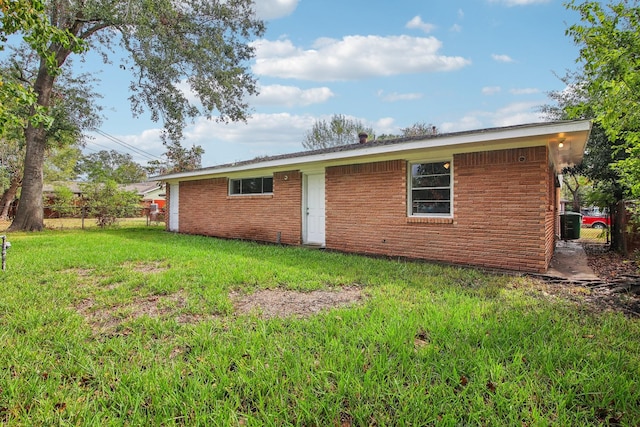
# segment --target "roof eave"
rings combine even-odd
[[[534,145],[547,145],[552,155],[552,161],[556,170],[563,170],[561,164],[578,164],[581,160],[591,127],[589,119],[579,121],[541,123],[450,134],[391,144],[375,145],[340,151],[323,152],[314,154],[294,153],[289,156],[281,156],[275,159],[267,159],[263,161],[247,162],[238,165],[234,164],[157,176],[150,179],[165,181],[173,181],[183,179],[195,179],[211,176],[217,176],[257,169],[276,169],[291,166],[301,166],[319,163],[413,151],[423,149],[453,148],[465,146],[506,143],[516,140],[535,140]],[[557,151],[558,145],[561,138],[565,138],[566,146],[572,148],[568,151]]]

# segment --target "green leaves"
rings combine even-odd
[[[16,0],[1,3],[0,28],[0,50],[4,50],[4,43],[9,35],[22,33],[25,42],[45,61],[48,71],[53,75],[59,74],[60,63],[56,54],[55,46],[60,46],[76,52],[81,52],[86,48],[85,44],[66,29],[58,28],[51,24],[45,12],[45,3],[40,0],[31,1],[25,0]],[[38,95],[34,89],[11,81],[7,82],[0,78],[0,136],[4,133],[7,126],[25,126],[22,116],[15,111],[25,108],[33,108],[29,120],[34,127],[42,125],[46,128],[51,126],[53,121],[44,105],[36,105]]]
[[[81,174],[85,174],[90,181],[99,182],[113,181],[120,184],[133,183],[146,180],[146,173],[143,167],[134,161],[130,154],[121,154],[114,150],[102,150],[98,152],[88,155],[81,159],[76,170]]]
[[[578,4],[574,1],[570,1],[565,6],[580,13],[582,23],[570,26],[567,33],[580,48],[580,55],[577,61],[582,67],[580,78],[588,99],[570,111],[573,115],[591,111],[595,117],[595,121],[602,126],[609,140],[616,141],[618,151],[627,154],[624,158],[618,159],[615,166],[620,170],[623,183],[630,189],[630,195],[636,197],[640,196],[640,187],[637,179],[640,174],[640,163],[631,157],[638,149],[640,138],[640,9],[635,2],[617,1],[604,6],[599,2],[589,1]]]
[[[358,133],[364,131],[372,138],[374,134],[373,128],[365,127],[360,121],[346,117],[345,115],[337,114],[332,116],[331,121],[320,120],[315,122],[311,130],[306,133],[302,145],[307,149],[321,149],[336,146],[351,144],[358,142]]]
[[[114,1],[91,0],[81,1],[63,0],[42,1],[15,0],[0,3],[0,37],[4,42],[8,34],[23,32],[26,41],[37,55],[41,65],[31,87],[35,96],[17,104],[34,109],[35,114],[48,114],[55,82],[60,76],[60,69],[72,53],[79,53],[89,48],[98,49],[107,64],[117,42],[131,55],[124,61],[134,74],[130,87],[132,109],[136,115],[148,109],[153,120],[164,120],[164,137],[173,143],[179,143],[187,121],[199,115],[213,117],[215,110],[219,121],[245,120],[249,111],[247,99],[257,93],[256,83],[249,70],[249,60],[254,56],[253,38],[263,35],[265,25],[254,13],[252,0],[211,1],[207,0],[142,0]],[[26,126],[25,136],[28,149],[24,164],[31,173],[23,183],[22,199],[12,226],[14,230],[42,230],[41,180],[39,171],[44,163],[48,139],[40,125],[52,125],[45,116],[37,116],[36,122]],[[2,85],[0,91],[0,126],[7,122],[20,123],[20,116],[5,103],[7,85]],[[191,153],[199,160],[200,151],[196,148]]]
[[[241,121],[246,119],[249,107],[245,99],[257,93],[256,82],[250,74],[248,61],[253,57],[254,49],[249,42],[254,37],[262,35],[265,25],[254,16],[251,0],[238,0],[231,2],[212,2],[204,0],[190,0],[178,3],[164,0],[129,2],[129,12],[126,16],[126,25],[117,25],[116,29],[121,33],[123,46],[128,50],[134,63],[135,83],[130,86],[135,95],[130,98],[135,113],[148,108],[154,119],[164,118],[167,138],[172,141],[178,141],[181,137],[185,121],[200,114],[211,118],[216,110],[220,121]]]
[[[139,215],[140,211],[140,197],[134,192],[120,189],[117,183],[112,180],[101,183],[89,183],[82,185],[83,194],[88,215],[96,218],[98,225],[102,227],[114,225],[119,218],[124,218]]]

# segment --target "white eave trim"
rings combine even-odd
[[[252,170],[263,169],[279,169],[294,165],[300,168],[313,163],[332,162],[348,159],[395,154],[426,149],[433,150],[449,148],[453,151],[462,152],[461,146],[471,145],[484,146],[493,146],[506,145],[515,140],[520,140],[523,147],[541,145],[547,145],[553,140],[564,134],[587,132],[583,142],[583,148],[591,128],[591,121],[586,120],[578,121],[541,123],[512,127],[498,128],[473,132],[463,132],[417,140],[350,150],[288,157],[260,162],[253,162],[237,166],[215,167],[191,171],[152,177],[153,180],[172,181],[183,179],[196,179],[208,176],[212,177]]]

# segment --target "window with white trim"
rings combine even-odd
[[[451,216],[452,212],[452,192],[451,169],[451,161],[440,161],[442,162],[416,163],[411,164],[410,177],[409,204],[410,202],[410,215],[415,216]]]
[[[229,195],[235,195],[260,194],[273,194],[273,177],[259,177],[257,178],[229,179]]]

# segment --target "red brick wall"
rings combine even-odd
[[[546,147],[531,148],[460,154],[453,157],[454,218],[413,218],[407,216],[407,161],[397,160],[326,168],[326,247],[341,251],[416,258],[452,263],[538,272],[546,271],[553,251],[556,215],[555,210],[554,174],[550,168]],[[228,196],[228,182],[226,178],[180,182],[180,232],[187,233],[275,242],[280,231],[282,243],[295,245],[302,243],[302,174],[298,171],[274,173],[274,195]]]
[[[301,244],[301,221],[302,175],[297,171],[275,173],[273,177],[274,195],[228,196],[228,178],[220,178],[181,182],[179,189],[179,232],[184,233],[272,242],[277,242],[279,232],[281,244]]]
[[[454,186],[454,219],[407,218],[407,164],[403,160],[326,168],[326,248],[363,253],[420,258],[451,263],[456,263],[539,272],[545,271],[548,265],[546,224],[548,219],[548,206],[552,202],[548,193],[550,177],[546,147],[472,153],[456,155],[453,160]]]
[[[556,186],[556,177],[554,169],[550,166],[548,168],[548,193],[549,197],[545,217],[545,256],[546,266],[548,266],[555,251],[556,235],[558,228],[558,213],[559,203],[558,196],[559,192]]]

